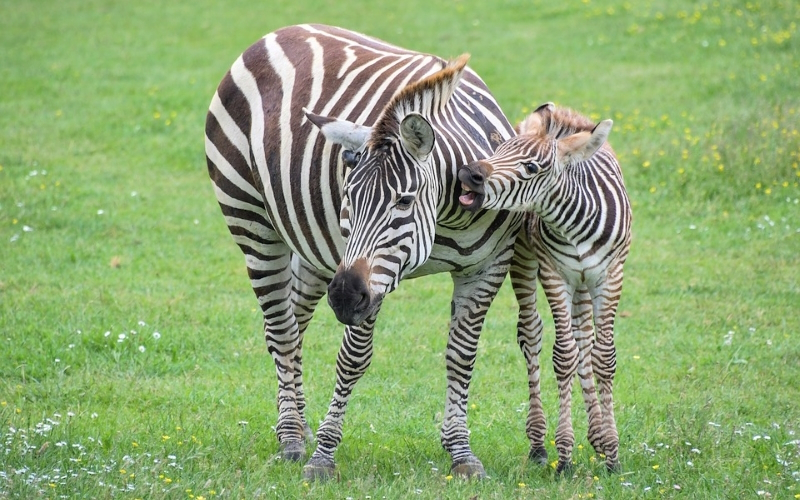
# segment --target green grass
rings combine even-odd
[[[799,5],[792,1],[532,1],[284,2],[285,6],[254,2],[42,2],[0,2],[0,403],[0,497],[23,498],[409,498],[800,498],[800,169],[800,58]],[[445,275],[406,282],[386,302],[375,333],[375,360],[353,395],[338,456],[339,481],[314,485],[301,481],[301,465],[276,461],[274,375],[241,257],[226,230],[205,172],[203,145],[204,116],[214,88],[237,55],[260,36],[281,26],[301,22],[322,22],[349,27],[409,48],[449,57],[467,52],[512,121],[547,100],[616,122],[610,138],[621,160],[634,209],[634,238],[617,327],[618,369],[615,396],[621,443],[622,474],[606,475],[588,446],[582,405],[574,405],[577,442],[575,477],[562,479],[525,461],[528,447],[524,433],[525,369],[515,341],[516,308],[509,288],[504,286],[487,319],[470,395],[471,442],[491,478],[480,483],[448,479],[449,458],[438,443],[445,384],[444,359],[451,284]],[[305,351],[310,421],[316,426],[328,407],[341,328],[323,305],[308,332]],[[552,440],[557,409],[556,386],[551,364],[552,318],[541,300],[546,326],[543,395]]]

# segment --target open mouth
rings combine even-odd
[[[466,184],[462,182],[461,185],[462,193],[458,199],[463,208],[470,210],[477,210],[480,208],[483,198],[483,194],[474,191],[469,188]]]

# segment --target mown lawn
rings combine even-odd
[[[44,0],[0,4],[0,383],[0,497],[19,498],[651,498],[800,498],[800,31],[800,4],[794,1],[555,1],[259,2],[135,2]],[[451,284],[445,275],[405,282],[385,303],[375,335],[375,358],[349,406],[336,481],[311,485],[301,479],[302,465],[276,460],[274,370],[262,339],[261,322],[238,249],[228,235],[206,174],[203,146],[204,115],[216,85],[237,55],[262,35],[283,25],[317,21],[351,28],[414,49],[449,57],[467,52],[513,122],[546,100],[616,121],[610,139],[620,158],[634,209],[634,238],[617,327],[618,367],[614,398],[621,440],[622,473],[606,474],[588,444],[582,404],[574,404],[577,443],[574,477],[556,478],[552,469],[528,465],[524,421],[527,389],[524,365],[515,343],[516,304],[506,286],[492,307],[481,341],[470,401],[472,444],[491,478],[478,483],[449,478],[449,458],[438,444],[445,385],[444,354]],[[306,337],[308,411],[314,427],[323,418],[333,388],[334,362],[343,329],[323,304]],[[543,389],[552,440],[557,409],[556,386],[551,364],[552,320],[543,300],[539,301],[546,324]]]

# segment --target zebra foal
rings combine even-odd
[[[263,311],[266,344],[275,364],[278,381],[278,418],[276,432],[284,458],[298,460],[305,458],[304,430],[308,436],[302,376],[302,338],[317,305],[325,294],[338,319],[347,326],[336,363],[336,384],[326,417],[318,429],[317,447],[304,469],[305,478],[327,478],[335,472],[334,453],[341,440],[344,414],[353,389],[371,362],[374,325],[383,299],[405,278],[449,271],[454,283],[446,357],[447,383],[441,445],[451,454],[453,475],[484,476],[484,468],[469,446],[466,412],[469,385],[484,317],[509,268],[523,215],[507,212],[464,210],[458,203],[457,167],[488,155],[514,132],[484,82],[466,66],[466,55],[448,63],[437,57],[413,52],[343,29],[320,25],[298,25],[271,32],[246,50],[226,73],[211,102],[206,123],[206,151],[208,171],[229,230],[244,255],[251,284]],[[526,324],[517,334],[529,344],[533,334]],[[535,363],[525,349],[529,367]]]
[[[572,379],[578,373],[589,421],[588,439],[597,452],[605,455],[607,468],[617,470],[619,441],[613,410],[612,386],[616,367],[614,323],[623,281],[623,265],[628,255],[631,238],[631,210],[619,163],[606,140],[613,124],[609,119],[596,125],[580,114],[548,103],[540,107],[519,125],[519,135],[500,146],[492,156],[466,165],[458,171],[464,193],[459,200],[468,209],[527,210],[524,230],[534,253],[528,267],[538,267],[538,275],[552,311],[557,331],[553,359],[559,387],[560,410],[555,442],[559,457],[557,471],[562,472],[570,466],[574,437],[570,415]],[[532,442],[543,440],[544,420],[528,432],[533,434]],[[534,330],[541,335],[541,320],[536,314],[535,319],[539,324]],[[535,295],[535,285],[526,289]]]

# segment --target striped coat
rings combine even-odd
[[[457,166],[488,155],[514,133],[488,89],[461,57],[448,64],[439,58],[402,49],[353,32],[318,24],[287,27],[266,35],[242,54],[224,77],[212,99],[206,125],[206,149],[208,168],[225,221],[244,255],[250,280],[263,312],[267,346],[276,366],[278,381],[278,422],[276,430],[284,457],[298,460],[305,456],[304,435],[309,436],[302,383],[302,339],[316,306],[325,293],[337,316],[347,327],[337,362],[337,380],[328,414],[318,431],[318,445],[304,472],[308,478],[327,477],[334,471],[333,453],[341,440],[342,421],[351,392],[371,361],[373,329],[383,296],[395,289],[401,279],[448,271],[454,279],[452,317],[446,355],[448,382],[441,440],[451,454],[455,474],[483,475],[483,467],[469,448],[466,424],[466,403],[478,339],[485,314],[508,269],[522,216],[518,214],[463,210],[458,203]]]
[[[631,209],[618,161],[606,140],[613,124],[609,119],[597,124],[570,110],[557,108],[548,103],[535,111],[520,126],[520,135],[503,144],[491,157],[470,163],[458,172],[466,190],[459,200],[466,207],[472,209],[527,210],[525,230],[530,251],[527,259],[520,253],[511,276],[518,297],[527,295],[535,302],[535,281],[527,282],[532,270],[536,270],[553,313],[557,333],[553,361],[558,381],[561,407],[555,441],[559,456],[557,471],[562,472],[570,466],[574,437],[570,415],[571,387],[574,374],[578,374],[589,419],[588,438],[595,450],[606,456],[606,465],[611,469],[618,468],[619,439],[614,416],[612,388],[616,365],[616,352],[614,344],[614,322],[622,288],[623,266],[628,254],[631,238]],[[528,424],[528,432],[534,447],[545,438],[544,416],[532,404]],[[541,320],[531,311],[531,321],[538,345],[541,338]]]

